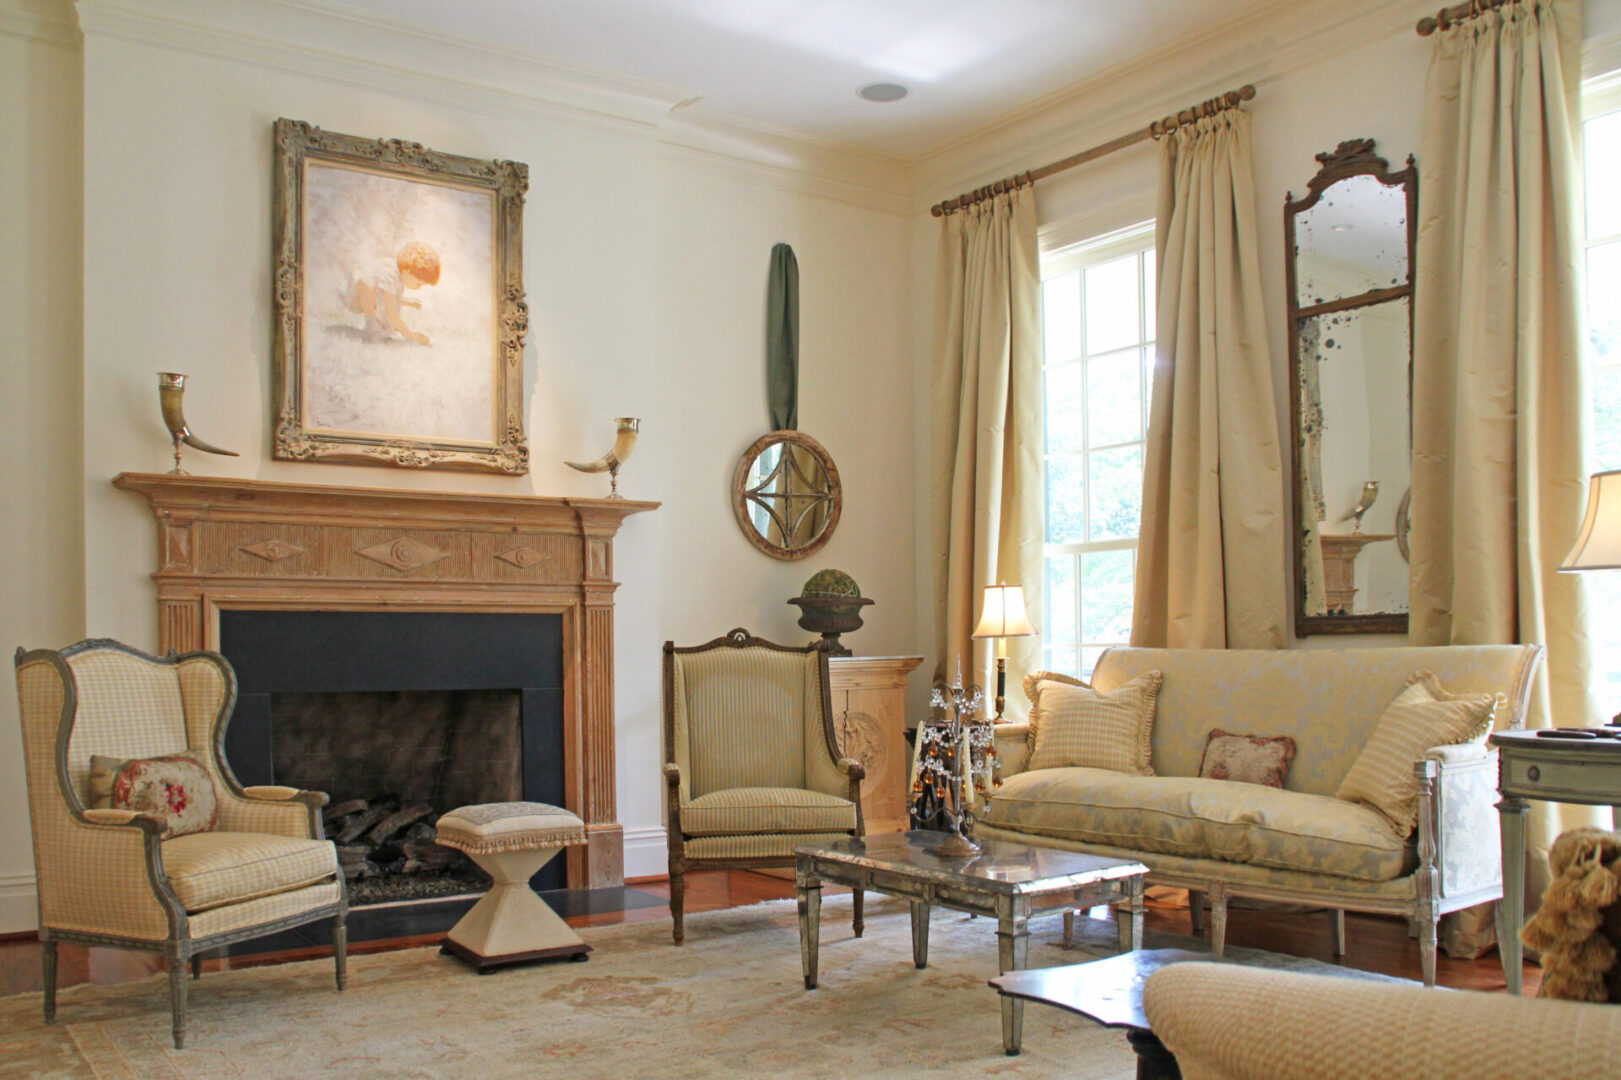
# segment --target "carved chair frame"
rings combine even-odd
[[[744,628],[735,628],[725,635],[696,646],[676,646],[673,641],[666,641],[663,648],[663,708],[667,836],[671,910],[674,927],[674,941],[678,946],[684,942],[684,874],[690,870],[786,868],[796,866],[795,855],[728,858],[689,857],[685,852],[686,837],[680,826],[680,770],[675,757],[674,657],[723,649],[761,648],[784,653],[816,653],[821,687],[821,726],[831,762],[848,777],[848,796],[856,809],[856,828],[849,833],[854,839],[865,835],[859,790],[866,770],[858,761],[840,757],[832,718],[829,663],[830,647],[825,638],[802,647],[782,645],[754,636]],[[853,922],[856,937],[863,932],[863,890],[855,889]]]
[[[219,668],[226,688],[211,724],[210,750],[219,773],[233,796],[246,802],[281,802],[248,796],[224,757],[224,736],[238,697],[235,672],[219,653],[201,650],[158,657],[110,639],[87,639],[60,650],[15,650],[14,669],[41,660],[55,668],[64,690],[54,749],[55,780],[58,794],[72,816],[81,823],[98,828],[139,830],[142,834],[148,884],[165,911],[170,928],[166,939],[154,940],[50,927],[40,909],[38,935],[42,948],[44,1023],[55,1023],[59,941],[162,953],[167,961],[173,1019],[173,1039],[176,1050],[185,1046],[187,999],[185,972],[189,965],[192,979],[200,979],[203,952],[331,918],[337,988],[346,988],[348,892],[340,875],[337,902],[264,923],[199,938],[191,937],[186,907],[171,886],[163,866],[161,843],[165,825],[154,817],[141,815],[122,825],[90,821],[71,781],[68,766],[68,751],[77,714],[77,683],[66,659],[92,650],[112,650],[153,663],[177,668],[184,661],[201,658]],[[301,791],[288,800],[306,807],[311,839],[325,839],[320,809],[329,801],[326,793]]]

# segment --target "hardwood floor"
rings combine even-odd
[[[1332,920],[1324,913],[1293,914],[1233,908],[1229,914],[1228,943],[1332,961]],[[1404,919],[1347,914],[1347,955],[1337,961],[1350,967],[1416,980],[1420,978],[1418,945],[1408,937]],[[688,914],[794,897],[793,880],[751,871],[709,871],[687,875],[686,908]],[[163,959],[155,954],[64,944],[59,947],[59,987],[88,982],[105,985],[142,979],[164,970]],[[0,938],[0,995],[40,990],[40,947],[32,934]],[[1505,984],[1497,954],[1492,952],[1477,960],[1456,960],[1440,955],[1437,966],[1438,984],[1452,988],[1503,993]],[[312,948],[204,961],[205,972],[317,958],[328,954],[327,950]],[[668,908],[660,906],[568,917],[574,927],[669,921]],[[1182,934],[1190,932],[1187,908],[1177,901],[1151,901],[1146,921],[1148,928]],[[349,948],[352,955],[437,944],[439,934],[356,943]],[[640,890],[668,899],[668,884],[661,879],[628,882]],[[1540,984],[1541,969],[1528,963],[1524,968],[1525,994],[1533,995]]]

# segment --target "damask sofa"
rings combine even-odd
[[[1162,672],[1152,733],[1153,777],[1076,767],[1029,770],[1029,724],[999,725],[995,741],[1003,781],[980,817],[975,835],[1135,859],[1150,867],[1149,883],[1183,888],[1209,896],[1214,954],[1222,955],[1228,899],[1238,896],[1313,904],[1336,912],[1342,952],[1344,910],[1405,914],[1419,931],[1424,982],[1433,986],[1438,922],[1443,914],[1501,898],[1496,752],[1477,742],[1431,748],[1414,766],[1420,801],[1416,833],[1403,840],[1369,807],[1334,796],[1388,705],[1418,670],[1432,671],[1448,692],[1498,694],[1497,729],[1523,727],[1531,683],[1543,653],[1541,646],[1451,646],[1283,651],[1111,649],[1100,658],[1090,683],[1107,692],[1151,671]],[[1215,727],[1233,733],[1294,738],[1296,752],[1283,789],[1198,777],[1207,735]]]

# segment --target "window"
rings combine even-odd
[[[1043,256],[1045,463],[1045,571],[1042,637],[1046,667],[1052,670],[1087,677],[1104,648],[1129,642],[1154,339],[1155,254],[1152,222]]]
[[[1596,439],[1596,467],[1603,470],[1621,469],[1621,206],[1612,195],[1615,178],[1621,175],[1621,83],[1602,91],[1589,91],[1584,100],[1585,217],[1585,291],[1587,338],[1584,357],[1590,377]],[[1586,574],[1592,602],[1596,689],[1599,704],[1606,709],[1621,708],[1621,628],[1613,614],[1621,610],[1621,572],[1611,571]]]

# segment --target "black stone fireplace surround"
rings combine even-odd
[[[540,613],[395,612],[228,610],[220,612],[220,650],[237,670],[239,700],[226,734],[226,756],[242,784],[283,784],[327,790],[334,803],[392,792],[412,801],[523,800],[563,805],[565,784],[562,616]],[[481,786],[481,762],[431,760],[440,752],[444,702],[498,700],[507,694],[515,700],[520,762],[503,762]],[[531,882],[538,891],[564,887],[564,861],[559,858],[542,869]],[[444,751],[480,753],[465,739],[445,740]],[[333,732],[319,728],[327,721],[368,729]],[[434,805],[438,814],[454,805]]]

